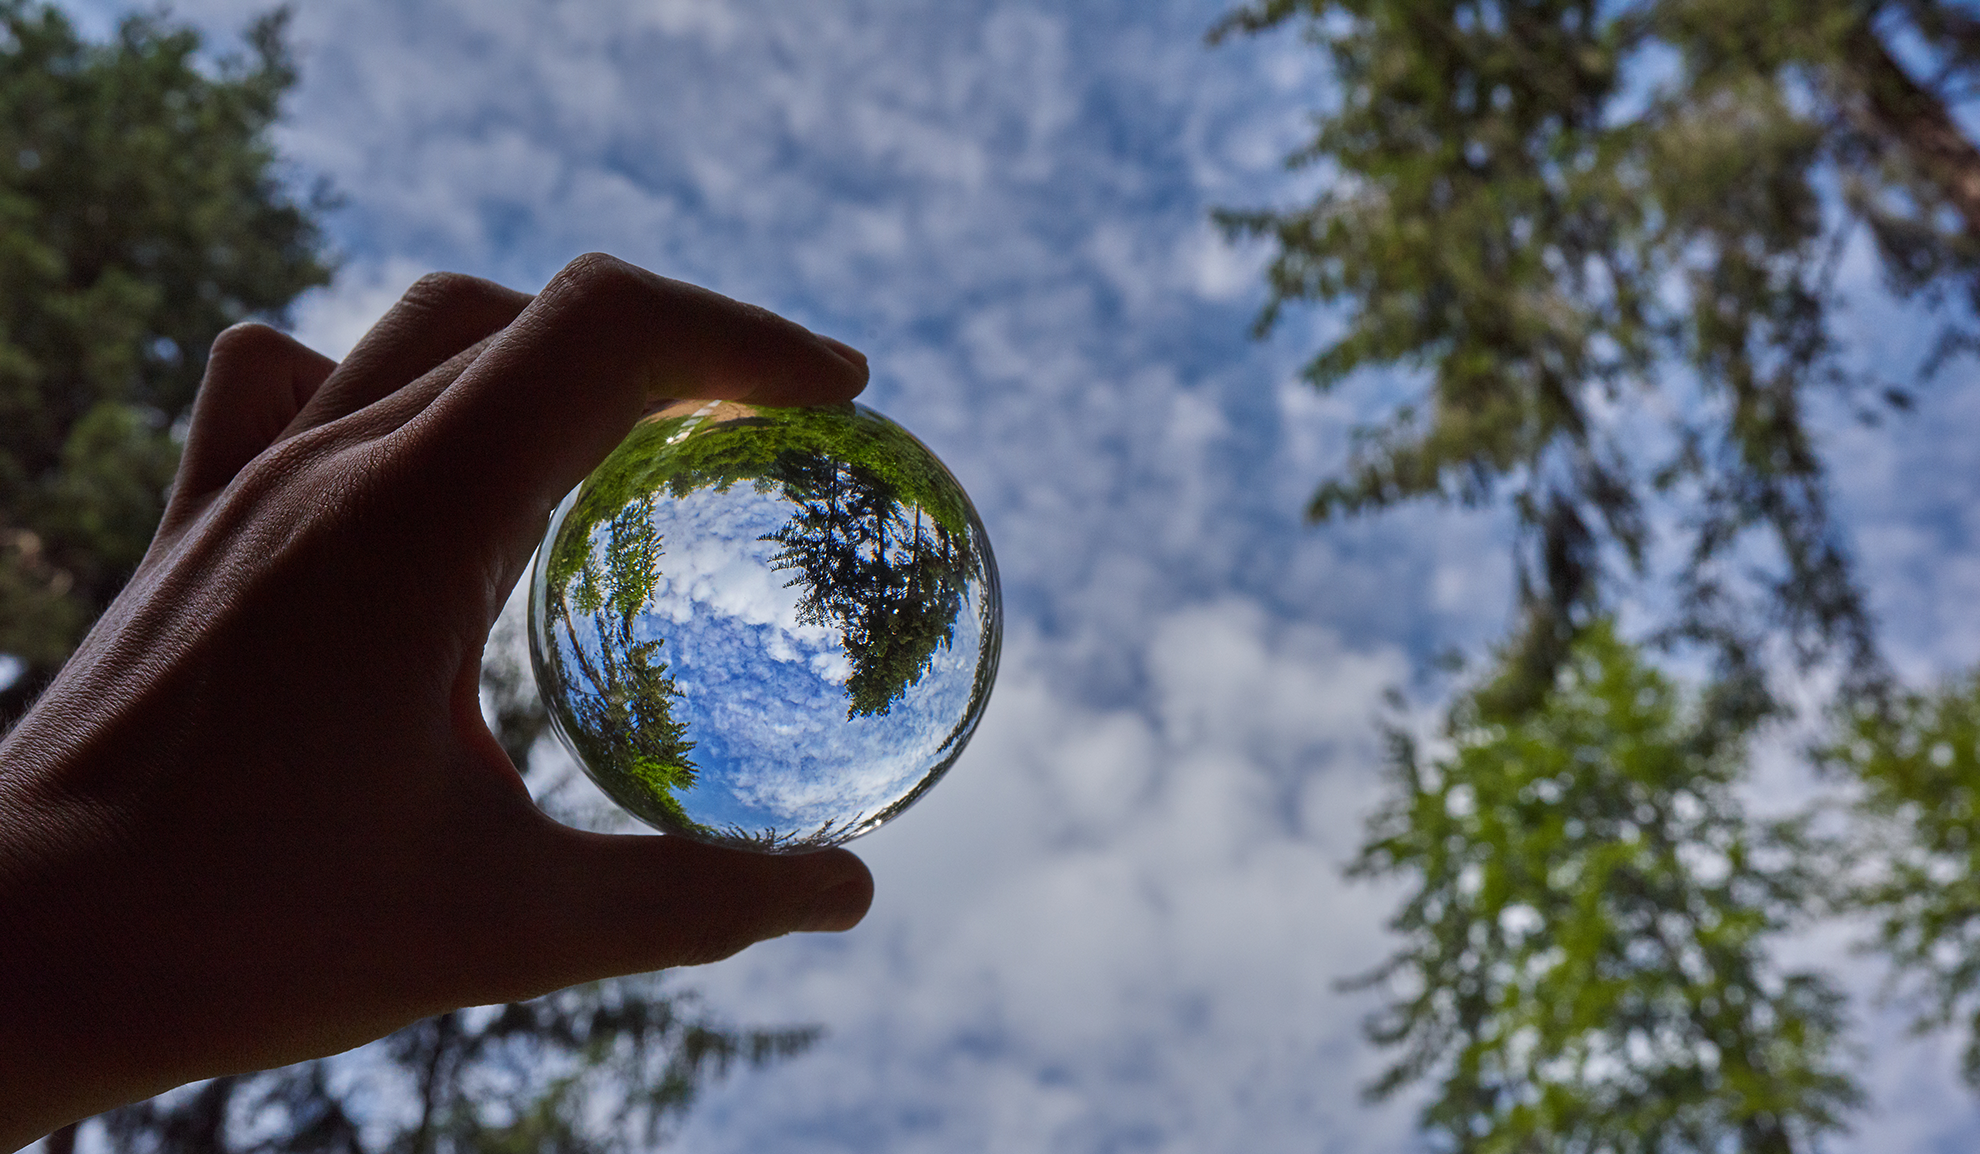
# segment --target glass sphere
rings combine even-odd
[[[997,573],[980,519],[961,487],[933,454],[902,427],[860,404],[776,409],[726,402],[677,402],[648,416],[554,513],[537,557],[530,598],[531,661],[556,732],[600,789],[637,817],[668,832],[761,852],[800,852],[833,846],[874,829],[920,798],[952,765],[981,717],[997,668],[1003,627]]]

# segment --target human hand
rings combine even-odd
[[[517,1000],[605,976],[715,960],[771,935],[852,927],[871,902],[871,876],[849,852],[765,857],[663,836],[608,836],[570,830],[540,813],[480,716],[478,662],[490,625],[527,562],[555,503],[615,446],[654,398],[688,396],[799,404],[847,400],[866,383],[864,357],[771,314],[600,256],[569,265],[534,300],[483,281],[442,275],[418,283],[339,366],[266,327],[238,326],[216,342],[165,518],[138,572],[45,694],[0,745],[0,1151],[62,1124],[189,1080],[338,1052],[450,1007]]]

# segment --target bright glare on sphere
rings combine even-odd
[[[933,454],[897,424],[859,404],[775,409],[724,402],[679,402],[650,415],[553,514],[536,562],[530,607],[532,664],[556,731],[591,778],[627,811],[668,832],[757,851],[798,852],[833,846],[874,829],[920,797],[955,761],[982,714],[998,666],[1002,610],[995,566],[980,520],[960,486]]]

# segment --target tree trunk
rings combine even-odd
[[[1940,96],[1911,78],[1867,24],[1846,41],[1839,70],[1841,80],[1857,99],[1846,93],[1843,102],[1860,129],[1900,150],[1920,175],[1932,182],[1965,222],[1967,234],[1980,239],[1980,149],[1963,133]]]

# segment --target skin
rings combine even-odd
[[[0,1150],[11,1150],[63,1124],[195,1079],[335,1054],[448,1008],[521,999],[607,976],[713,961],[785,932],[846,930],[861,920],[873,893],[866,867],[843,850],[793,857],[756,856],[667,837],[593,835],[556,824],[535,808],[477,707],[478,662],[489,628],[560,498],[610,451],[649,405],[676,396],[787,404],[835,402],[859,393],[868,376],[861,354],[764,311],[594,254],[571,263],[534,299],[481,280],[441,274],[419,282],[339,365],[264,326],[236,326],[216,340],[167,512],[139,571],[44,695],[0,745]]]

